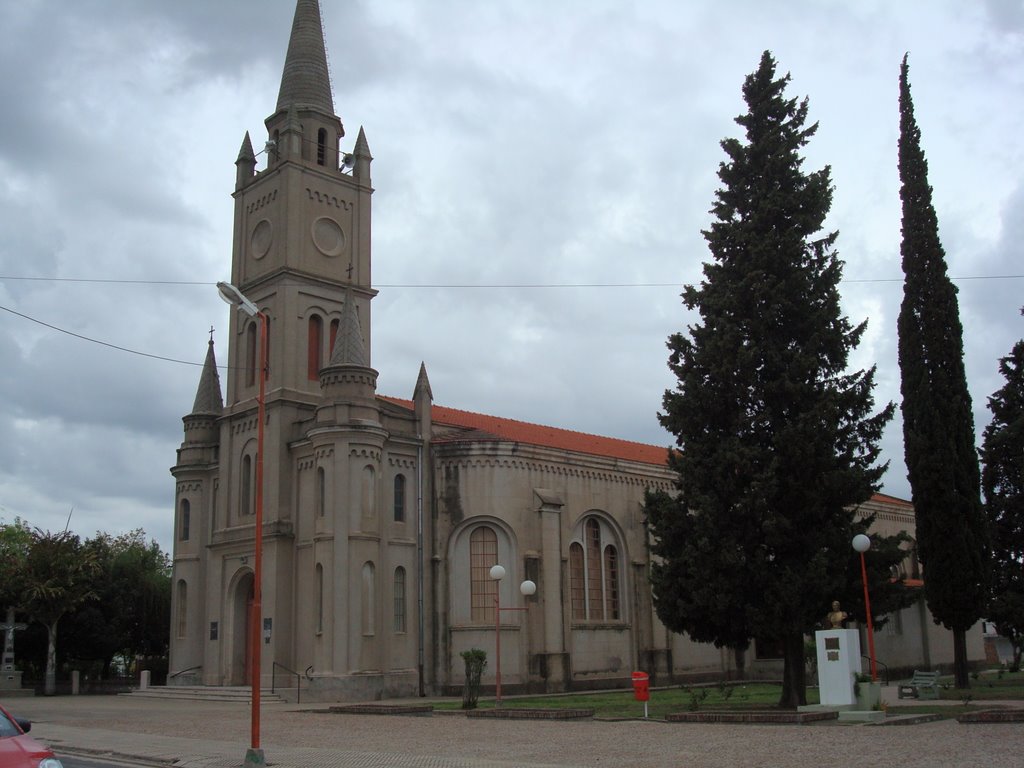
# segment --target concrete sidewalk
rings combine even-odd
[[[653,721],[511,721],[468,719],[455,714],[426,717],[330,714],[324,705],[266,704],[261,711],[261,742],[268,764],[276,768],[338,767],[385,768],[473,768],[628,766],[648,768],[730,768],[749,765],[817,768],[841,754],[843,766],[897,765],[906,768],[980,764],[990,768],[1018,768],[1024,748],[1024,725],[963,725],[952,720],[902,728],[852,725],[796,726],[675,724]],[[107,756],[137,765],[218,768],[241,767],[250,738],[250,712],[248,704],[147,699],[125,696],[12,698],[9,708],[33,721],[32,735],[58,752]]]

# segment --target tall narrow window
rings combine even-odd
[[[182,499],[180,505],[180,535],[179,537],[181,541],[188,541],[190,534],[190,502],[186,499]]]
[[[317,472],[317,514],[321,517],[325,517],[326,507],[326,474],[323,467],[318,467]]]
[[[394,578],[394,607],[393,630],[397,633],[402,633],[406,632],[406,572],[404,568],[400,566],[395,569]]]
[[[247,454],[242,457],[239,494],[239,514],[244,516],[252,513],[252,458]]]
[[[616,548],[609,544],[604,551],[604,565],[605,587],[604,591],[605,605],[605,618],[612,620],[620,619],[619,610],[618,577],[618,556]]]
[[[490,578],[490,568],[497,563],[497,536],[493,529],[482,525],[471,532],[470,539],[470,561],[471,621],[495,621],[495,599],[497,595],[498,583]]]
[[[375,469],[371,466],[365,466],[362,475],[362,513],[364,517],[371,518],[375,517],[376,508],[375,495]]]
[[[405,522],[405,475],[398,474],[394,479],[394,498],[393,513],[395,522]]]
[[[316,579],[317,609],[316,630],[318,634],[323,632],[324,604],[324,583],[323,566],[318,562],[315,569]]]
[[[375,635],[375,568],[372,562],[365,562],[362,568],[362,635]]]
[[[326,146],[326,141],[327,133],[325,129],[321,128],[318,130],[317,147],[317,164],[321,166],[325,164]]]
[[[280,134],[279,130],[275,130],[273,134],[273,145],[270,153],[270,157],[273,161],[277,161],[281,157],[280,142]]]
[[[600,525],[596,519],[590,517],[584,527],[586,548],[586,575],[588,614],[589,619],[599,619],[604,618],[604,610],[602,595]]]
[[[327,355],[329,360],[333,355],[334,350],[340,326],[340,319],[333,319],[330,324],[329,337],[329,345]]]
[[[247,325],[246,332],[246,385],[251,386],[256,383],[256,373],[258,365],[257,332],[257,328],[256,323],[251,322]]]
[[[308,324],[308,332],[307,375],[309,380],[318,380],[321,367],[322,367],[322,337],[323,325],[320,316],[314,314],[309,317]]]
[[[179,580],[177,584],[177,636],[180,640],[186,637],[187,627],[187,583],[183,580]]]
[[[577,541],[570,545],[570,586],[571,618],[581,620],[586,619],[586,614],[584,555],[583,547]]]

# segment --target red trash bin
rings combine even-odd
[[[646,702],[650,699],[649,688],[649,675],[645,672],[637,671],[632,673],[632,680],[634,691],[635,699],[642,702]]]

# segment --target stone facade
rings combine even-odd
[[[424,366],[409,400],[380,396],[371,362],[371,161],[367,136],[360,128],[350,155],[338,149],[345,130],[334,112],[317,0],[299,0],[276,110],[267,120],[266,168],[257,172],[252,142],[246,133],[237,161],[231,282],[268,317],[264,455],[262,627],[251,627],[258,435],[259,327],[249,316],[234,312],[229,327],[227,397],[222,399],[212,340],[192,412],[184,418],[184,438],[172,471],[176,485],[171,684],[240,685],[250,682],[249,633],[262,634],[260,681],[268,687],[275,673],[304,672],[303,696],[324,700],[357,700],[454,691],[463,681],[462,650],[482,648],[492,660],[496,634],[495,596],[500,597],[501,671],[508,690],[552,691],[625,684],[634,669],[647,669],[655,682],[697,677],[719,679],[735,673],[734,655],[668,632],[652,611],[642,504],[645,488],[671,488],[665,449],[436,406]],[[924,634],[931,649],[895,637],[885,652],[910,665],[939,661],[942,650],[925,612],[910,610],[902,631]],[[879,529],[913,529],[913,511],[904,503],[878,496]],[[773,674],[778,662],[748,661],[747,672]],[[537,585],[537,593],[524,599],[517,588],[527,578]],[[507,575],[497,584],[486,573],[497,562]],[[488,664],[483,683],[494,684],[495,663]]]

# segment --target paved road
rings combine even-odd
[[[987,768],[1019,768],[1024,750],[1024,725],[961,725],[952,720],[905,727],[850,725],[799,726],[684,725],[650,721],[580,721],[574,722],[469,720],[458,715],[408,717],[332,714],[315,707],[269,704],[263,708],[262,743],[268,762],[277,768],[512,768],[588,767],[699,768],[733,768],[737,766],[790,766],[794,768],[819,768],[824,764],[849,767],[889,765],[904,768],[981,765]],[[18,700],[15,709],[34,721],[33,736],[66,754],[69,749],[90,750],[92,755],[135,756],[147,759],[149,765],[174,764],[179,768],[228,768],[241,765],[249,737],[249,710],[246,704],[181,702],[121,697],[57,697]]]

